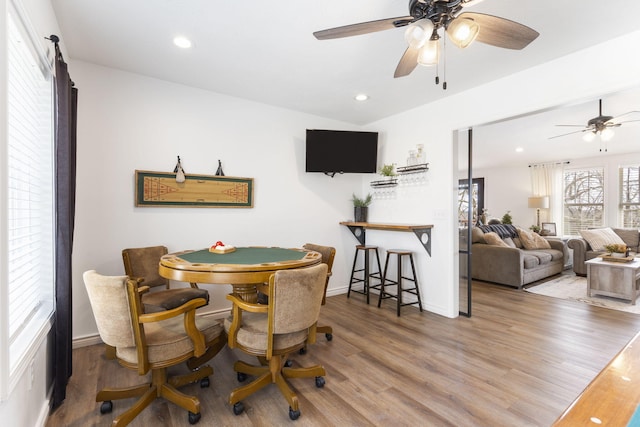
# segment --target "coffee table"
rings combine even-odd
[[[637,284],[640,279],[640,259],[637,258],[629,262],[617,262],[603,261],[602,258],[596,258],[586,261],[587,269],[587,295],[592,296],[596,294],[629,300],[631,305],[635,305],[637,294]]]

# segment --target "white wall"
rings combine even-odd
[[[582,99],[640,84],[640,58],[634,53],[640,42],[640,31],[613,40],[450,97],[374,123],[377,128],[385,130],[387,146],[381,163],[402,162],[408,150],[414,147],[416,142],[423,142],[431,168],[429,174],[430,180],[422,196],[412,201],[386,205],[378,204],[371,209],[371,220],[384,220],[397,217],[410,222],[416,221],[434,223],[433,236],[434,256],[422,266],[428,278],[423,285],[423,297],[434,311],[453,316],[458,312],[457,290],[457,214],[455,206],[457,175],[454,167],[452,135],[453,131],[564,104],[576,99]],[[398,243],[386,236],[372,236],[370,243],[388,247]],[[607,61],[593,61],[601,56],[601,52],[607,52]],[[510,196],[521,197],[517,188]]]
[[[335,246],[337,254],[331,288],[346,287],[355,238],[338,222],[353,218],[351,193],[360,189],[362,174],[336,175],[334,179],[319,173],[304,173],[305,128],[354,129],[352,125],[298,113],[73,60],[69,69],[79,91],[77,203],[73,264],[73,335],[75,339],[97,335],[97,331],[82,280],[82,273],[90,268],[107,275],[123,274],[121,252],[122,248],[164,244],[172,251],[205,248],[219,240],[235,245],[270,245],[294,247],[310,242]],[[214,174],[220,158],[226,175],[255,178],[254,209],[134,207],[134,170],[173,171],[178,154],[187,173]],[[205,311],[221,311],[230,307],[224,296],[230,291],[230,286],[202,285],[210,291],[211,301]]]

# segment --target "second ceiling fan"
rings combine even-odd
[[[486,14],[468,12],[460,13],[462,9],[478,3],[483,0],[409,0],[409,15],[354,24],[318,31],[313,33],[317,39],[322,40],[354,36],[396,28],[405,27],[405,39],[409,45],[399,61],[394,74],[395,78],[409,75],[419,64],[427,66],[438,64],[440,52],[439,31],[442,27],[452,42],[460,48],[467,48],[475,39],[479,42],[502,48],[521,50],[538,37],[538,32],[522,24],[503,18]]]

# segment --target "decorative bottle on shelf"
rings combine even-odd
[[[414,150],[410,150],[409,152],[409,156],[407,160],[407,166],[414,166],[417,164],[416,151]]]
[[[418,164],[422,164],[426,163],[424,148],[423,144],[418,144],[417,147],[417,160]]]

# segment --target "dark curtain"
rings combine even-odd
[[[51,410],[55,409],[65,400],[67,384],[72,372],[72,256],[75,208],[76,176],[76,138],[77,100],[78,92],[70,78],[67,68],[58,45],[58,38],[51,35],[51,40],[55,42],[56,62],[55,152],[56,226],[55,249],[56,263],[55,286],[55,308],[53,330],[52,354],[50,358],[53,377],[53,392],[51,402]]]

